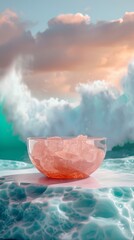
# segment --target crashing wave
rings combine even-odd
[[[80,84],[77,88],[81,98],[80,102],[74,105],[66,101],[52,98],[48,100],[39,100],[33,97],[28,89],[22,80],[22,74],[14,68],[9,73],[1,82],[0,89],[1,100],[3,100],[8,119],[13,122],[15,130],[25,141],[28,136],[75,136],[80,134],[94,136],[107,137],[107,141],[108,149],[112,149],[114,146],[121,145],[129,141],[134,142],[134,97],[133,93],[134,83],[134,68],[132,63],[128,68],[128,72],[122,81],[122,92],[110,86],[105,81],[95,81],[94,83],[84,84]]]

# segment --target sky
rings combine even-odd
[[[47,24],[48,20],[62,13],[66,14],[69,13],[74,13],[74,14],[78,12],[85,14],[87,14],[91,16],[93,22],[95,22],[101,20],[110,20],[118,18],[120,18],[125,12],[134,11],[134,1],[132,0],[108,0],[110,1],[104,0],[64,0],[66,1],[60,0],[35,0],[33,3],[33,0],[18,0],[1,0],[0,7],[0,12],[6,11],[4,10],[7,9],[11,9],[16,12],[20,16],[25,19],[32,21],[35,25],[32,30],[34,33],[38,31],[43,31],[46,26],[47,28]]]
[[[76,88],[81,83],[85,83],[96,80],[105,80],[110,84],[120,88],[120,80],[126,72],[129,62],[133,61],[134,53],[134,1],[132,0],[84,0],[70,0],[66,1],[60,0],[35,0],[33,3],[33,0],[1,0],[0,7],[0,72],[1,78],[6,74],[11,66],[16,62],[20,63],[23,74],[23,80],[35,97],[42,98],[56,97],[63,98],[71,98],[76,97]]]

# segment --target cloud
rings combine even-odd
[[[29,24],[28,22],[22,22],[19,18],[16,13],[15,13],[10,10],[6,10],[5,12],[0,15],[0,63],[0,69],[1,71],[8,68],[18,57],[25,57],[32,54],[32,49],[34,40],[32,36],[30,31],[26,31]]]
[[[48,21],[48,28],[42,32],[38,32],[34,37],[27,27],[27,23],[24,23],[15,13],[10,10],[6,10],[0,17],[0,36],[2,36],[0,40],[0,68],[1,72],[6,71],[9,66],[18,58],[21,57],[25,60],[30,59],[25,77],[24,78],[26,83],[33,88],[33,93],[36,85],[38,92],[50,91],[50,95],[53,94],[52,88],[59,79],[54,76],[60,76],[60,82],[57,94],[61,93],[66,94],[73,90],[78,82],[86,82],[97,79],[104,79],[112,82],[117,85],[117,83],[126,70],[129,61],[133,58],[134,52],[134,48],[133,44],[134,38],[134,12],[126,12],[122,18],[110,21],[101,21],[93,23],[88,15],[82,15],[81,13],[73,14],[63,14],[53,18]]]
[[[134,19],[133,17],[134,13],[126,13],[122,19],[112,21],[108,22],[106,21],[98,22],[94,24],[88,21],[86,21],[84,15],[82,20],[83,25],[79,20],[74,25],[74,20],[77,15],[65,15],[59,16],[49,21],[48,29],[42,33],[39,33],[36,38],[36,43],[35,50],[36,60],[34,60],[33,65],[36,70],[45,71],[61,71],[84,70],[89,71],[93,69],[106,68],[116,68],[126,64],[126,63],[132,56],[134,50],[133,46],[134,34]]]
[[[107,141],[108,149],[112,149],[114,146],[121,145],[129,141],[134,143],[134,97],[133,93],[134,85],[134,65],[133,63],[129,66],[127,75],[123,79],[121,83],[122,87],[122,91],[117,90],[104,81],[97,81],[87,84],[81,84],[76,88],[80,96],[80,101],[73,104],[67,101],[54,98],[39,100],[31,95],[29,90],[24,83],[22,74],[14,66],[9,72],[0,86],[0,92],[5,108],[8,120],[13,122],[15,131],[20,135],[22,139],[26,140],[27,137],[32,136],[74,136],[80,134],[85,134],[91,136],[107,137]],[[9,85],[9,78],[11,83]]]
[[[0,41],[0,45],[7,43],[7,42],[12,40],[13,39],[14,39],[21,34],[22,31],[24,31],[24,29],[22,29],[22,25],[20,29],[20,27],[18,23],[19,23],[19,20],[17,14],[9,10],[6,10],[5,12],[0,15],[0,36],[1,34]]]
[[[49,21],[48,22],[48,26],[50,27],[54,27],[58,25],[68,25],[72,24],[70,25],[84,24],[89,23],[90,19],[90,18],[88,15],[84,15],[80,13],[76,13],[78,14],[62,14],[54,18],[53,18]]]
[[[133,22],[134,20],[134,12],[126,12],[123,18],[123,21],[126,22]]]

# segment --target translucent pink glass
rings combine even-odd
[[[77,179],[86,178],[98,168],[102,162],[105,156],[106,150],[106,138],[92,138],[85,136],[80,135],[80,136],[72,138],[62,138],[58,137],[44,138],[28,138],[28,150],[29,156],[32,162],[39,171],[49,177],[52,178]]]

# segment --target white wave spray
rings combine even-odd
[[[129,65],[127,74],[122,81],[122,92],[110,86],[104,81],[97,81],[87,84],[79,84],[77,90],[81,97],[80,102],[75,106],[66,101],[52,98],[48,100],[45,99],[40,101],[32,96],[29,90],[23,82],[21,71],[17,70],[15,66],[8,73],[1,82],[0,87],[0,92],[1,100],[3,100],[8,119],[13,122],[15,131],[21,135],[22,139],[26,140],[27,137],[32,136],[74,136],[80,134],[86,134],[90,136],[103,136],[107,137],[108,149],[112,149],[115,145],[122,145],[129,141],[134,141],[134,95],[133,91],[134,87],[134,68],[133,63]]]

